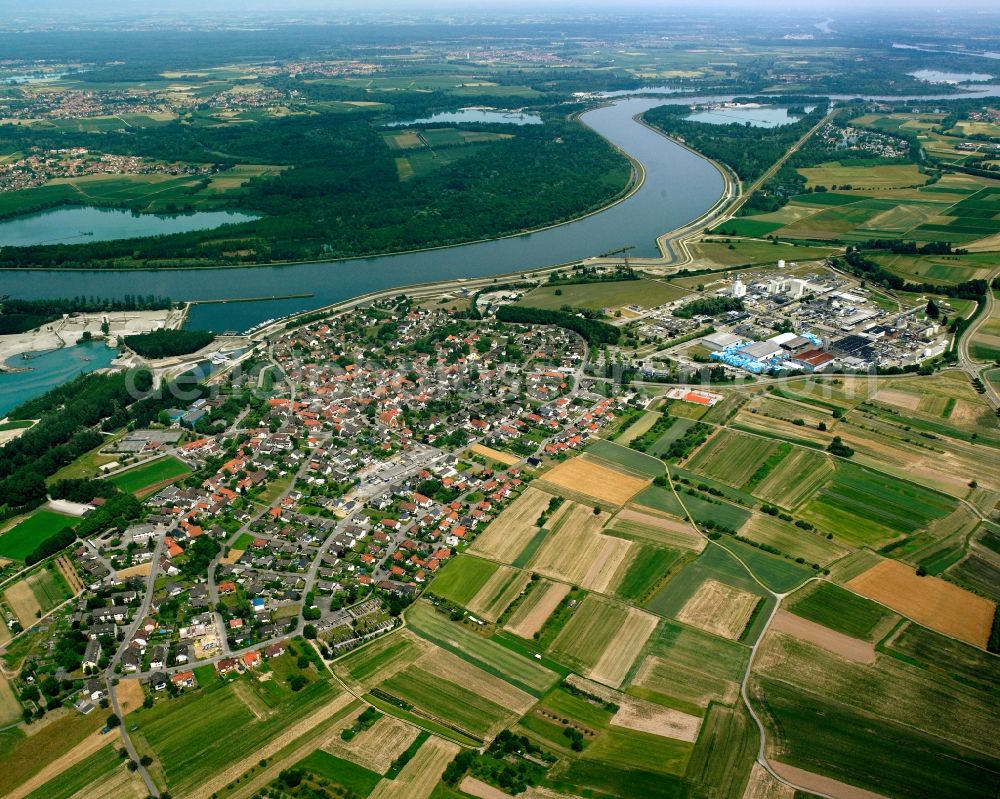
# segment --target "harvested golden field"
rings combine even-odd
[[[995,603],[964,590],[940,578],[928,576],[918,577],[911,567],[894,560],[884,560],[845,584],[848,588],[889,607],[919,623],[937,631],[984,648],[988,640],[996,607]]]
[[[657,627],[658,619],[652,615],[633,608],[628,608],[628,615],[599,659],[590,672],[589,676],[596,681],[617,688],[625,679],[632,665]]]
[[[554,523],[552,532],[546,537],[531,564],[531,568],[538,573],[585,587],[590,590],[606,592],[620,569],[630,561],[630,554],[635,545],[631,541],[601,534],[601,530],[609,517],[606,512],[594,513],[593,508],[567,501]]]
[[[539,530],[535,523],[548,505],[553,496],[532,486],[526,489],[523,494],[501,513],[473,543],[469,551],[492,560],[508,563],[514,561]]]
[[[769,629],[778,632],[785,633],[799,639],[818,646],[839,656],[858,663],[871,664],[876,660],[875,648],[872,643],[854,638],[779,608],[773,619]]]
[[[750,593],[708,578],[688,600],[677,615],[677,620],[723,637],[735,640],[741,636],[760,598]]]
[[[446,767],[460,750],[458,745],[436,737],[430,737],[422,746],[394,780],[383,779],[371,794],[369,799],[427,799],[440,779]]]
[[[569,592],[570,586],[564,583],[558,583],[543,579],[533,589],[531,593],[518,607],[511,616],[504,629],[525,639],[530,639],[541,630],[546,621],[562,600]]]
[[[541,483],[578,494],[582,494],[600,501],[619,506],[626,502],[648,484],[651,480],[638,478],[578,457],[564,461],[545,474],[541,479]]]
[[[150,561],[145,563],[129,567],[116,572],[117,577],[124,580],[133,577],[145,577],[149,575],[153,563]]]
[[[144,699],[144,692],[141,684],[139,678],[126,678],[120,680],[115,689],[124,716],[141,707]]]
[[[481,799],[509,799],[510,795],[498,789],[491,785],[471,776],[465,776],[459,786],[462,793]]]
[[[583,600],[550,646],[550,653],[560,662],[593,679],[615,688],[623,681],[629,670],[657,626],[657,617],[639,610],[611,602],[594,594],[589,594]]]
[[[521,593],[525,588],[530,580],[530,573],[505,566],[501,566],[492,575],[468,604],[466,608],[480,618],[490,622],[495,622],[507,608]]]
[[[504,452],[478,443],[468,448],[470,452],[474,453],[486,458],[509,466],[519,462],[521,458],[511,453]]]
[[[238,549],[231,549],[227,555],[221,559],[221,563],[228,565],[232,565],[238,562],[246,550]]]
[[[771,757],[769,762],[774,771],[785,779],[808,790],[842,799],[887,799],[883,795],[872,792],[862,788],[776,761]]]
[[[383,715],[373,726],[359,733],[350,741],[343,741],[339,735],[333,736],[324,749],[332,754],[342,756],[380,774],[384,774],[395,759],[413,743],[419,732],[417,728],[390,715]]]
[[[754,763],[748,783],[741,799],[793,799],[796,793],[794,789],[785,784],[780,782],[768,772],[758,763]]]
[[[32,625],[40,614],[40,606],[31,586],[31,576],[18,581],[4,591],[4,598],[20,622],[22,627],[26,629]]]
[[[701,726],[701,718],[676,710],[664,707],[639,699],[632,699],[621,703],[618,710],[610,721],[612,725],[674,739],[694,743],[697,739]]]

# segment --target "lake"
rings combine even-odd
[[[989,74],[972,72],[955,72],[926,69],[921,69],[908,74],[920,80],[931,83],[938,84],[957,84],[971,81],[980,82],[992,79],[994,76]]]
[[[72,244],[178,233],[218,227],[222,225],[255,220],[257,216],[231,211],[217,211],[167,215],[139,214],[123,209],[113,209],[84,206],[63,206],[56,208],[9,218],[0,222],[0,246],[30,246],[42,244]]]
[[[416,124],[447,123],[495,123],[521,125],[542,124],[543,120],[538,115],[516,111],[474,108],[465,108],[457,111],[439,112],[428,117],[400,122],[388,123],[385,127],[397,127]]]
[[[185,300],[272,296],[276,294],[313,293],[311,298],[193,306],[187,324],[190,329],[244,330],[270,319],[348,299],[372,291],[423,282],[506,273],[573,261],[630,245],[634,256],[657,256],[656,236],[683,225],[712,208],[724,189],[723,177],[711,163],[632,119],[665,101],[653,98],[630,98],[584,113],[582,121],[643,164],[646,173],[643,185],[627,199],[596,214],[565,224],[526,234],[441,249],[318,263],[265,267],[181,270],[89,271],[12,270],[0,272],[0,285],[5,293],[24,298],[79,295],[109,297],[139,292]]]
[[[118,350],[110,348],[102,342],[88,342],[76,345],[34,354],[29,360],[22,359],[20,355],[8,359],[7,365],[16,368],[25,368],[29,371],[15,372],[0,372],[0,418],[4,417],[11,409],[28,400],[41,395],[52,388],[72,379],[82,372],[89,372],[108,367],[118,354]]]
[[[790,113],[788,108],[772,106],[758,106],[744,105],[732,107],[712,107],[697,111],[683,118],[690,121],[719,125],[737,123],[750,125],[754,127],[771,128],[795,122],[801,119],[800,115]],[[806,111],[810,111],[815,106],[807,106]]]

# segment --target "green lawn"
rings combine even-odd
[[[690,295],[689,291],[673,284],[646,279],[599,282],[586,284],[556,285],[546,284],[530,292],[519,301],[520,305],[556,310],[565,305],[593,310],[630,305],[635,305],[645,308],[654,307]]]
[[[0,556],[21,561],[44,541],[68,526],[74,528],[79,521],[76,517],[39,509],[0,536]]]
[[[160,459],[152,463],[134,468],[115,476],[109,479],[121,490],[128,493],[135,493],[154,485],[190,474],[190,469],[182,462],[172,456]]]
[[[295,767],[335,784],[360,796],[368,796],[381,779],[380,775],[354,763],[335,756],[319,749],[297,763]]]

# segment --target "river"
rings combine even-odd
[[[723,177],[711,163],[632,119],[650,108],[669,103],[709,103],[730,101],[733,95],[618,97],[616,92],[611,104],[583,113],[582,121],[645,166],[645,183],[626,200],[585,218],[529,234],[434,250],[297,265],[186,270],[84,271],[29,270],[0,271],[0,292],[23,298],[85,296],[116,297],[126,294],[154,294],[180,300],[229,299],[294,294],[313,294],[307,298],[193,306],[187,327],[219,331],[248,329],[266,320],[340,301],[372,291],[425,282],[508,273],[569,262],[631,245],[635,256],[658,256],[655,238],[662,233],[685,225],[713,207],[724,189]],[[945,99],[955,95],[928,95],[921,97],[869,97],[874,100]],[[999,86],[980,86],[966,96],[996,96]],[[649,87],[642,94],[676,94],[670,87]],[[851,99],[840,95],[833,100]]]
[[[528,234],[436,250],[299,265],[194,270],[72,271],[13,270],[0,272],[0,292],[23,298],[78,295],[112,297],[128,294],[155,294],[183,301],[311,293],[311,298],[257,302],[198,305],[192,308],[187,327],[217,330],[245,330],[267,319],[344,300],[370,291],[423,282],[506,273],[581,259],[626,246],[634,246],[633,256],[657,256],[656,236],[699,217],[716,203],[725,187],[722,176],[711,163],[633,120],[634,116],[665,102],[654,98],[628,98],[583,114],[583,122],[644,165],[645,181],[637,191],[618,204],[583,219]]]

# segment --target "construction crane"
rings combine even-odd
[[[620,254],[624,256],[624,266],[627,270],[629,266],[628,259],[628,252],[635,249],[635,245],[630,245],[611,251],[610,251],[598,256],[602,258],[609,258]]]

